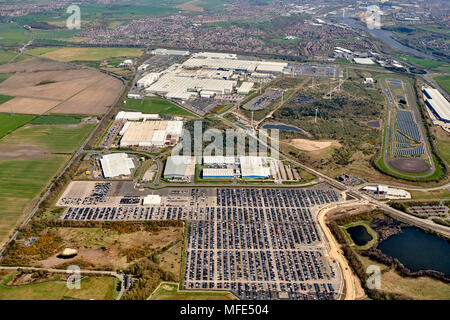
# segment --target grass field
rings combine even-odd
[[[103,60],[107,58],[116,57],[139,57],[142,53],[141,49],[127,48],[36,48],[28,51],[29,53],[38,55],[55,60],[68,62],[69,61],[94,61]]]
[[[445,131],[440,127],[434,127],[433,129],[436,139],[435,141],[441,157],[450,167],[450,137],[446,131]]]
[[[118,279],[111,277],[86,277],[81,280],[81,288],[72,290],[68,289],[65,281],[58,280],[59,274],[52,278],[56,280],[51,280],[16,286],[7,286],[6,284],[13,279],[14,274],[12,273],[6,275],[0,276],[0,300],[50,300],[73,299],[87,300],[91,299],[100,300],[111,300],[116,298],[118,294],[117,287]]]
[[[13,131],[19,127],[25,124],[34,119],[34,115],[26,115],[12,114],[14,115],[6,114],[0,114],[0,139],[6,135],[7,134]]]
[[[450,94],[450,75],[443,75],[441,76],[435,76],[434,79],[438,84],[440,86]]]
[[[78,117],[62,115],[61,116],[51,115],[43,115],[45,116],[40,116],[30,122],[33,124],[77,124],[81,122],[81,119]]]
[[[14,98],[15,97],[4,95],[0,95],[0,104],[2,104]]]
[[[142,113],[152,113],[172,115],[186,116],[190,116],[195,117],[194,114],[176,105],[169,101],[159,98],[151,98],[147,99],[127,99],[125,103],[122,105],[122,109],[144,112]]]
[[[12,23],[0,23],[0,44],[9,45],[17,43],[25,43],[32,39],[26,34],[25,29],[24,29],[16,24]]]
[[[25,210],[32,200],[37,196],[50,180],[69,158],[67,155],[53,155],[45,159],[11,160],[0,160],[0,203],[3,203],[0,207],[0,243],[6,240],[8,236],[17,223]]]
[[[228,292],[222,291],[178,291],[178,284],[172,283],[161,283],[157,290],[151,295],[151,300],[234,300],[236,299],[233,295]]]
[[[95,124],[86,124],[82,125],[30,125],[21,128],[1,141],[0,146],[5,145],[29,145],[43,147],[54,153],[72,153],[81,143],[88,135],[93,128]]]
[[[0,212],[0,243],[5,240],[30,204],[63,166],[70,156],[88,135],[94,125],[90,124],[72,127],[57,125],[26,125],[22,127],[0,140],[0,149],[19,148],[27,147],[29,151],[25,154],[14,159],[8,159],[0,160]],[[38,154],[32,154],[32,148],[45,148]],[[0,159],[3,153],[7,151],[0,151]]]
[[[0,75],[0,83],[4,81],[10,77],[12,75],[7,73],[3,73],[1,74]]]
[[[412,191],[414,190],[409,191],[413,199],[441,199],[450,198],[450,192],[444,189],[445,190],[428,191],[424,192],[418,191]]]
[[[381,270],[381,290],[385,291],[398,293],[406,295],[414,299],[421,300],[446,300],[450,299],[450,286],[440,281],[428,277],[410,278],[405,278],[398,275],[395,271],[391,270],[387,266],[376,263],[365,257],[358,256],[366,267],[370,265],[378,265]]]
[[[426,68],[433,71],[440,72],[449,72],[450,70],[450,64],[447,63],[442,61],[430,60],[416,57],[408,56],[397,56],[399,59],[415,65],[421,67]]]
[[[2,64],[9,63],[16,55],[16,53],[12,51],[0,50],[0,64]]]

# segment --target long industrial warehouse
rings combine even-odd
[[[450,123],[450,104],[445,98],[437,89],[426,87],[423,88],[424,98],[425,102],[430,109],[438,118],[438,119],[447,123]]]

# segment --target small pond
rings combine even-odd
[[[363,246],[373,239],[373,238],[368,232],[365,226],[359,225],[355,226],[353,226],[346,229],[346,230],[351,237],[354,243],[358,246]]]

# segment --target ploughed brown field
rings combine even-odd
[[[22,63],[14,63],[0,67],[0,73],[9,72],[17,72],[0,84],[0,94],[16,97],[0,105],[0,112],[7,112],[31,114],[46,114],[57,113],[103,115],[112,104],[113,104],[120,93],[123,84],[120,80],[95,70],[87,69],[75,69],[71,66],[58,63],[34,61],[26,61]]]
[[[422,173],[428,171],[430,168],[424,159],[418,158],[395,158],[391,160],[390,159],[389,163],[393,168],[404,172],[413,173]]]

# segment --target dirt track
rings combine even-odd
[[[291,139],[288,143],[293,146],[299,149],[306,151],[316,151],[320,150],[325,149],[332,146],[340,146],[338,142],[336,141],[319,141],[304,139]]]
[[[330,207],[328,208],[324,208],[319,211],[318,218],[319,223],[322,229],[323,230],[329,246],[329,254],[331,258],[336,260],[341,268],[344,288],[343,289],[341,299],[344,300],[357,300],[363,298],[365,295],[363,290],[361,286],[359,278],[354,274],[342,252],[339,245],[330,231],[325,222],[325,217],[327,213],[336,207]],[[353,207],[358,204],[349,204]]]

